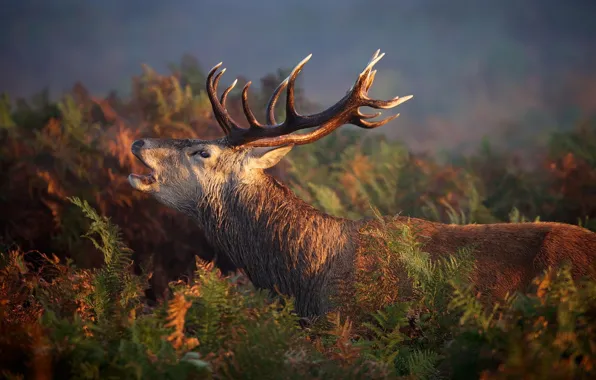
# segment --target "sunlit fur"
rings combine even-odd
[[[255,286],[296,297],[296,310],[300,316],[318,315],[330,310],[329,298],[337,292],[340,285],[350,284],[353,278],[360,241],[359,229],[376,221],[354,221],[333,217],[317,210],[300,199],[263,170],[274,165],[288,152],[290,148],[280,148],[261,154],[252,149],[228,147],[225,138],[213,141],[189,140],[144,140],[146,145],[136,154],[154,170],[157,182],[145,187],[131,179],[131,185],[139,190],[151,193],[161,202],[191,216],[204,232],[210,244],[226,254],[236,268],[243,268]],[[479,288],[499,296],[522,287],[549,265],[556,265],[568,258],[575,266],[576,275],[588,273],[594,266],[596,255],[596,234],[579,227],[555,223],[531,223],[457,226],[401,217],[396,222],[414,224],[420,229],[419,239],[424,243],[423,249],[435,258],[456,252],[458,248],[473,246],[477,268],[474,278]],[[210,158],[188,155],[198,149],[209,150]]]

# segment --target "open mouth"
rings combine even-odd
[[[140,181],[143,185],[151,185],[156,182],[156,180],[153,174],[154,173],[152,173],[148,175],[143,175],[132,173],[129,176],[133,178],[132,179]]]
[[[157,181],[153,170],[140,156],[133,152],[136,158],[145,166],[152,171],[147,175],[131,173],[129,176],[129,180],[134,187],[140,187],[137,185],[141,184],[145,186],[149,186],[153,184]]]

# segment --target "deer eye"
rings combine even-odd
[[[208,158],[210,157],[210,153],[208,151],[204,150],[198,150],[191,153],[190,156],[194,156],[197,155],[197,154],[203,158]]]

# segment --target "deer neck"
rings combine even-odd
[[[278,289],[282,293],[296,298],[296,311],[301,315],[314,315],[327,311],[329,293],[335,291],[336,281],[343,280],[350,275],[355,252],[355,238],[357,231],[357,223],[349,220],[333,217],[316,209],[300,199],[287,188],[268,175],[264,173],[256,180],[231,184],[225,191],[221,200],[209,200],[199,206],[195,215],[211,243],[222,251],[227,253],[234,264],[245,271],[255,286],[272,290]]]

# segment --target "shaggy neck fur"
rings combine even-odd
[[[199,202],[192,215],[204,230],[208,240],[222,252],[227,252],[232,262],[244,270],[255,286],[295,297],[296,312],[302,316],[319,315],[329,309],[329,296],[336,292],[341,282],[351,277],[355,252],[354,238],[358,226],[356,222],[333,217],[320,212],[297,197],[287,188],[265,173],[259,173],[260,178],[228,184],[219,195]]]

